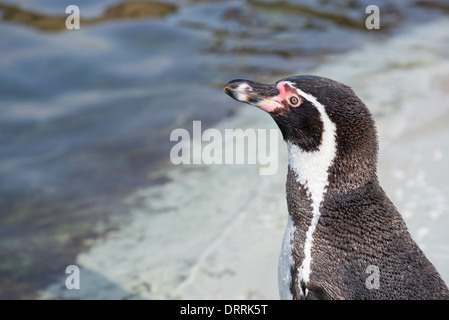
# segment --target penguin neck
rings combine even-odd
[[[335,148],[332,144],[328,150],[312,152],[306,152],[304,151],[296,145],[288,142],[288,151],[289,169],[295,173],[296,179],[305,189],[314,209],[314,211],[319,209],[320,203],[322,202],[326,189],[329,184],[329,175],[328,171],[335,157]]]
[[[307,151],[295,144],[287,140],[288,152],[289,168],[295,172],[298,182],[306,189],[307,193],[311,200],[314,212],[319,212],[319,208],[326,190],[329,184],[329,169],[333,164],[337,154],[336,137],[336,126],[329,118],[325,112],[321,112],[323,124],[323,132],[321,138],[321,143],[317,151]]]
[[[359,156],[342,152],[337,149],[338,138],[330,134],[323,134],[323,142],[318,151],[309,152],[305,151],[295,144],[287,140],[288,152],[288,168],[295,173],[296,181],[306,190],[308,197],[312,202],[313,207],[318,209],[325,196],[339,195],[348,193],[371,182],[378,183],[376,161],[377,163],[377,141],[374,140],[373,145],[368,148],[357,151]]]

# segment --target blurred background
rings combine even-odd
[[[186,0],[131,1],[109,0],[90,1],[60,0],[0,0],[0,299],[72,298],[277,298],[276,282],[265,291],[247,285],[246,291],[219,293],[228,277],[238,277],[238,269],[221,264],[221,271],[209,272],[217,281],[215,291],[187,290],[200,276],[208,259],[219,259],[216,249],[234,233],[232,216],[245,220],[248,216],[224,214],[220,211],[247,212],[236,204],[251,199],[271,199],[264,194],[249,192],[248,184],[273,185],[268,176],[261,184],[256,168],[235,168],[233,179],[224,169],[201,166],[175,167],[168,158],[173,144],[169,139],[171,131],[176,128],[191,130],[193,120],[202,120],[202,127],[234,128],[233,117],[239,116],[242,106],[223,95],[222,86],[236,77],[271,82],[290,75],[312,73],[329,65],[342,67],[334,74],[337,80],[351,79],[349,85],[357,85],[357,78],[343,77],[345,71],[369,67],[373,60],[338,63],[339,59],[370,45],[377,49],[392,39],[401,39],[413,29],[446,19],[449,12],[447,1],[374,1],[370,0],[316,1],[253,0],[239,1]],[[261,224],[264,234],[275,224],[273,251],[279,247],[287,214],[283,207],[262,205],[267,214]],[[64,287],[65,267],[72,264],[81,266],[81,290],[71,293]],[[249,108],[236,124],[243,128],[254,127],[253,121],[259,121],[260,128],[276,127],[261,113]],[[402,75],[417,66],[416,61],[400,66],[378,56],[376,72],[391,68]],[[366,30],[366,6],[379,5],[381,29]],[[66,10],[70,4],[80,8],[80,30],[66,30]],[[396,107],[366,93],[365,97],[374,101],[373,113],[379,119]],[[269,203],[284,203],[285,168],[281,168],[275,190],[279,197]],[[399,180],[404,179],[403,164],[399,163],[387,173]],[[431,52],[447,59],[446,47],[437,42]],[[417,197],[413,207],[408,201],[398,207],[410,213],[420,205]],[[215,179],[236,194],[226,194],[210,181]],[[442,149],[432,148],[435,160],[444,159]],[[389,52],[398,59],[406,59],[408,52]],[[435,214],[447,209],[444,196]],[[447,263],[449,252],[446,241],[442,262]],[[172,223],[185,215],[178,230]],[[121,237],[122,231],[135,224],[139,225]],[[215,230],[227,231],[217,241]],[[266,257],[275,267],[278,256]],[[396,189],[396,199],[403,202],[404,196]],[[191,234],[203,234],[190,244]],[[419,228],[422,238],[430,232]],[[365,86],[377,85],[365,79]],[[419,48],[418,40],[411,48]],[[236,185],[227,185],[232,178]]]

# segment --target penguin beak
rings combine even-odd
[[[275,85],[264,84],[251,81],[247,80],[237,79],[229,82],[224,88],[224,92],[234,99],[238,101],[250,104],[255,106],[269,113],[275,111],[276,109],[283,108],[283,106],[280,99],[278,98],[279,92]]]

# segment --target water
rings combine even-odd
[[[372,42],[381,41],[404,31],[413,24],[428,22],[447,13],[447,8],[435,2],[424,4],[401,1],[381,5],[381,31],[367,31],[364,27],[365,9],[369,1],[354,1],[341,4],[317,4],[313,2],[250,1],[187,1],[159,3],[148,2],[78,1],[81,13],[81,30],[65,30],[65,8],[74,1],[22,1],[20,5],[13,1],[0,1],[0,109],[0,297],[8,299],[35,298],[38,292],[64,275],[65,266],[76,262],[80,253],[122,228],[124,221],[132,221],[131,210],[140,208],[148,197],[152,204],[146,212],[151,215],[170,212],[171,203],[157,201],[174,190],[166,189],[167,182],[175,180],[168,157],[171,146],[169,136],[174,127],[190,128],[193,120],[202,120],[204,129],[235,113],[239,106],[231,102],[221,91],[222,85],[233,78],[248,78],[264,81],[272,81],[293,73],[305,73],[325,62],[333,55],[343,55],[350,50]],[[208,219],[200,233],[206,236],[227,221],[229,216],[218,217],[207,215]],[[192,204],[182,188],[177,199],[207,213],[209,202],[202,203],[201,196]],[[240,199],[245,179],[228,182],[223,176],[223,184],[236,189],[229,199]],[[198,243],[192,240],[190,260],[201,254]],[[152,194],[138,197],[135,192],[148,186],[155,187]],[[153,220],[147,230],[160,229],[162,225]],[[187,170],[208,171],[203,167],[194,167]],[[175,210],[179,214],[191,212],[181,208]],[[212,202],[216,195],[212,191],[207,195]],[[245,198],[255,196],[250,191]]]

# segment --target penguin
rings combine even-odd
[[[278,280],[280,298],[298,300],[389,299],[449,299],[449,290],[435,268],[412,238],[403,219],[380,185],[377,176],[378,140],[376,125],[368,108],[349,86],[331,79],[310,75],[301,75],[282,79],[273,84],[265,84],[239,79],[231,81],[224,86],[224,92],[236,100],[253,105],[269,113],[279,128],[288,147],[288,170],[286,186],[288,218],[279,259]]]

